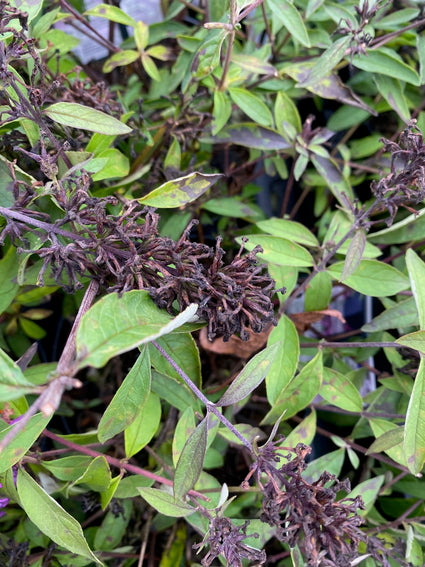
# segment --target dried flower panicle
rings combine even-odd
[[[116,197],[96,198],[89,195],[90,176],[82,170],[63,179],[45,183],[44,190],[51,192],[57,205],[63,210],[62,217],[52,222],[47,214],[36,214],[27,205],[36,202],[37,196],[32,187],[15,179],[15,206],[4,210],[6,225],[0,235],[0,244],[7,236],[22,243],[21,251],[37,255],[44,260],[38,279],[43,286],[46,271],[50,270],[56,282],[70,292],[82,286],[81,280],[84,276],[95,279],[108,291],[121,293],[134,289],[146,289],[157,305],[173,314],[186,308],[191,303],[199,304],[198,315],[208,322],[208,336],[210,340],[220,335],[226,340],[238,332],[243,340],[250,338],[246,328],[258,333],[271,323],[276,324],[272,297],[275,292],[275,284],[263,265],[257,264],[256,255],[262,249],[258,247],[244,256],[242,247],[229,264],[225,264],[219,237],[215,248],[190,240],[190,230],[197,221],[192,221],[177,242],[158,234],[159,215],[135,201],[124,201],[119,214],[109,213],[110,207],[119,203]],[[44,246],[30,249],[25,241],[29,229],[36,234]]]
[[[425,147],[423,137],[416,125],[416,121],[412,120],[400,135],[397,143],[387,139],[381,139],[384,145],[384,150],[391,153],[391,170],[389,174],[383,177],[377,182],[372,182],[371,189],[378,202],[382,203],[388,210],[390,214],[387,224],[390,225],[393,221],[399,207],[402,206],[411,212],[416,212],[411,207],[423,202],[425,198]]]
[[[248,537],[258,537],[258,534],[247,536],[246,531],[250,521],[246,521],[242,526],[237,526],[232,523],[230,519],[218,514],[210,519],[209,529],[202,543],[192,546],[196,549],[202,549],[205,545],[209,545],[209,551],[202,561],[203,567],[209,567],[216,557],[222,556],[226,561],[227,567],[243,567],[242,559],[247,559],[251,561],[255,561],[257,565],[262,565],[266,560],[266,552],[255,549],[242,542]]]

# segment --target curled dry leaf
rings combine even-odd
[[[234,335],[226,342],[224,341],[222,337],[217,338],[212,341],[208,341],[208,333],[207,328],[202,328],[199,335],[200,345],[204,350],[218,354],[231,355],[243,359],[248,359],[259,350],[264,347],[267,342],[268,337],[273,327],[271,324],[260,333],[256,334],[247,329],[247,333],[249,334],[249,341],[244,341]]]
[[[295,325],[298,332],[302,333],[306,331],[310,326],[312,324],[320,321],[324,316],[328,316],[336,318],[343,323],[346,322],[341,312],[335,309],[325,309],[318,311],[311,311],[299,313],[294,313],[289,315],[290,319],[292,320]]]

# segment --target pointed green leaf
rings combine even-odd
[[[323,473],[325,471],[338,477],[340,474],[345,458],[345,448],[341,448],[328,453],[320,457],[309,463],[304,471],[303,470],[302,476],[307,482],[311,483],[316,482]]]
[[[362,229],[358,229],[355,234],[351,241],[347,250],[346,257],[343,270],[341,276],[341,280],[347,279],[358,267],[363,257],[365,249],[366,243],[366,232]]]
[[[399,344],[416,350],[425,356],[425,330],[421,330],[415,332],[404,335],[394,341]]]
[[[409,281],[407,277],[390,265],[374,260],[362,260],[356,270],[347,278],[342,282],[360,293],[374,297],[394,295],[409,288]],[[328,272],[335,278],[341,281],[344,263],[340,262],[329,267]]]
[[[253,357],[246,365],[229,387],[224,394],[216,404],[218,406],[225,406],[235,404],[244,399],[263,381],[266,376],[275,357],[282,346],[280,342],[269,346]]]
[[[323,382],[319,394],[330,404],[348,411],[361,412],[363,408],[363,401],[359,392],[352,382],[343,374],[331,368],[323,368]]]
[[[232,105],[230,100],[227,94],[219,90],[215,90],[214,93],[213,119],[212,128],[212,134],[216,135],[228,122],[232,112]]]
[[[83,485],[92,490],[98,492],[103,492],[109,488],[111,481],[111,474],[109,466],[104,456],[99,456],[91,460],[87,468],[69,487],[70,488],[79,485]]]
[[[408,122],[411,118],[408,103],[403,91],[402,85],[398,79],[378,74],[373,74],[373,80],[374,80],[379,92],[388,103],[404,122]]]
[[[198,172],[192,173],[165,183],[138,201],[149,206],[161,208],[177,208],[181,206],[192,202],[207,191],[210,187],[218,181],[223,176],[220,174],[202,174]]]
[[[123,50],[115,53],[105,61],[102,70],[105,73],[109,73],[116,68],[121,66],[125,66],[129,65],[139,59],[140,55],[137,51],[133,50]]]
[[[391,456],[388,450],[394,449],[398,445],[402,445],[404,438],[404,428],[391,423],[392,422],[388,422],[388,428],[385,432],[380,434],[367,450],[367,454],[379,453],[385,451]],[[372,425],[376,420],[370,420]],[[399,460],[394,458],[394,456],[392,456],[393,459],[399,462]],[[385,420],[383,420],[377,420],[381,422]]]
[[[71,552],[89,559],[99,565],[103,565],[101,561],[96,557],[90,549],[86,541],[80,524],[37,484],[35,480],[27,473],[23,469],[19,469],[17,479],[17,488],[21,505],[32,522],[55,543]]]
[[[406,263],[410,279],[412,292],[414,297],[419,317],[419,323],[420,329],[425,329],[425,290],[424,286],[425,276],[425,263],[410,247],[406,253]]]
[[[384,475],[380,475],[363,482],[358,485],[349,493],[348,498],[354,498],[359,495],[361,496],[366,508],[365,510],[358,510],[358,514],[361,516],[365,516],[369,512],[373,505],[379,494],[380,489],[385,479]]]
[[[252,73],[263,75],[278,76],[278,72],[274,66],[268,62],[258,57],[244,53],[240,54],[232,53],[231,61],[242,68]]]
[[[51,416],[47,417],[40,413],[38,413],[31,418],[23,430],[18,433],[7,445],[0,454],[0,473],[2,473],[11,467],[23,458],[23,457],[35,442],[49,423]],[[13,428],[19,425],[19,422],[8,426],[0,432],[0,440],[4,438]]]
[[[271,409],[261,423],[266,425],[274,423],[285,411],[285,419],[286,419],[296,414],[307,406],[319,392],[322,381],[323,371],[323,358],[322,352],[320,350],[312,360],[308,362],[300,372],[288,385],[281,393]]]
[[[332,71],[339,62],[345,57],[346,51],[350,44],[351,38],[347,36],[345,36],[335,41],[329,48],[324,51],[320,57],[316,60],[314,64],[304,76],[302,80],[298,84],[299,87],[304,87],[304,88],[315,85],[317,82],[321,81],[326,74]]]
[[[418,325],[419,323],[417,310],[415,301],[413,296],[390,307],[381,313],[370,322],[364,325],[361,330],[368,333],[397,328],[405,328]]]
[[[270,235],[282,237],[294,242],[305,245],[305,246],[318,247],[319,243],[317,239],[311,231],[301,223],[294,221],[272,217],[272,218],[265,220],[256,223],[259,228]]]
[[[35,386],[25,378],[20,368],[4,351],[0,349],[0,402],[9,401],[20,398],[24,395],[33,391]]]
[[[250,118],[262,126],[267,127],[272,126],[273,118],[270,110],[267,106],[260,98],[247,90],[239,87],[230,87],[228,90],[230,96],[235,104]]]
[[[411,84],[417,86],[421,84],[420,78],[417,72],[411,67],[404,63],[400,57],[396,55],[394,51],[383,47],[376,49],[368,49],[366,55],[355,55],[352,59],[353,66],[373,74],[376,73],[386,75]]]
[[[109,294],[97,302],[83,317],[77,332],[76,344],[78,367],[93,366],[97,368],[104,366],[109,359],[169,333],[193,318],[198,307],[194,304],[190,305],[187,309],[174,318],[156,306],[145,290],[134,290],[123,294],[122,298],[115,294]]]
[[[150,77],[155,81],[160,81],[161,77],[158,68],[153,60],[146,51],[141,54],[141,61],[144,69],[149,76]]]
[[[177,500],[181,500],[195,485],[202,471],[207,446],[208,426],[208,414],[194,430],[189,437],[183,448],[176,467],[174,478],[174,495]]]
[[[277,343],[281,345],[267,373],[265,381],[266,385],[267,399],[272,406],[278,398],[283,389],[287,386],[294,376],[297,368],[300,350],[298,333],[293,322],[284,314],[280,319],[277,326],[271,332],[267,344],[270,346]]]
[[[404,446],[404,450],[408,467],[412,474],[416,475],[420,473],[425,461],[425,359],[421,358],[412,393],[407,410],[405,426]]]
[[[157,431],[161,420],[161,403],[158,395],[151,391],[149,396],[130,425],[126,428],[124,433],[126,458],[130,458],[137,453],[150,442]]]
[[[153,488],[138,488],[138,491],[143,498],[154,508],[163,515],[174,517],[184,517],[194,513],[197,509],[183,502],[176,502],[173,496],[166,492]]]
[[[274,18],[284,26],[292,36],[304,46],[307,47],[311,47],[309,37],[301,15],[291,0],[266,0],[272,11]]]
[[[110,135],[128,134],[133,130],[115,118],[100,111],[77,103],[60,102],[51,105],[42,112],[54,121],[63,125]]]
[[[3,257],[0,261],[0,314],[2,314],[9,306],[13,300],[20,286],[16,282],[16,278],[19,266],[17,257],[16,248],[12,246],[6,252],[4,248],[4,253]],[[0,197],[4,203],[2,206],[9,206],[6,197],[2,196],[0,188]],[[3,175],[2,169],[0,169],[1,174]],[[12,206],[13,202],[9,205]]]
[[[134,37],[138,51],[142,53],[148,44],[149,40],[149,29],[148,25],[141,21],[138,21],[134,28]]]
[[[172,457],[174,466],[176,466],[184,446],[191,433],[195,430],[196,425],[195,414],[192,407],[188,406],[182,413],[175,428],[174,433],[172,447]]]
[[[258,235],[247,235],[248,241],[244,243],[244,247],[248,250],[253,250],[258,245],[262,246],[263,252],[258,253],[257,257],[268,262],[284,266],[305,267],[309,267],[313,265],[313,259],[311,255],[306,249],[295,243],[289,240],[275,236],[263,235]],[[237,237],[236,241],[241,244],[242,242],[242,237]]]
[[[98,437],[102,444],[122,431],[132,423],[146,400],[150,392],[151,382],[151,372],[149,354],[146,347],[143,347],[142,351],[132,368],[117,391],[103,415],[98,427]]]
[[[200,387],[201,381],[201,363],[198,348],[194,339],[190,333],[180,333],[176,334],[170,334],[158,339],[157,343],[165,350],[185,373],[190,376],[192,381]],[[149,349],[151,364],[159,373],[172,377],[181,382],[181,378],[178,373],[158,350],[153,345],[149,345]]]
[[[305,293],[304,306],[304,311],[317,311],[327,309],[331,301],[332,295],[332,279],[327,271],[316,272]]]
[[[136,25],[136,21],[122,10],[115,6],[103,3],[100,3],[83,13],[84,15],[93,16],[104,18],[114,22],[133,27],[137,26]]]

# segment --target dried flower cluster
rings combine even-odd
[[[55,201],[63,211],[63,216],[53,223],[47,215],[38,214],[26,206],[30,201],[35,202],[34,188],[16,180],[14,191],[17,205],[9,209],[1,208],[0,214],[6,218],[6,224],[0,236],[0,242],[4,242],[6,236],[24,243],[28,230],[35,232],[44,245],[35,249],[21,248],[23,252],[36,254],[43,259],[38,281],[43,284],[46,270],[50,269],[56,282],[71,291],[81,287],[81,277],[95,278],[108,291],[123,292],[134,289],[146,289],[159,307],[165,308],[171,313],[185,308],[191,303],[198,303],[198,315],[208,322],[208,335],[211,340],[218,335],[227,340],[236,332],[246,341],[249,337],[246,327],[260,333],[269,324],[275,322],[272,298],[275,291],[274,282],[255,258],[260,248],[242,256],[242,247],[230,264],[223,264],[223,252],[218,238],[215,250],[207,245],[189,241],[191,223],[178,242],[158,235],[158,215],[150,209],[142,207],[137,201],[124,201],[119,215],[109,214],[108,207],[119,204],[115,197],[93,198],[88,193],[90,178],[86,173],[80,172],[60,181],[45,184],[52,191]],[[51,156],[46,156],[43,167],[52,169]]]
[[[247,559],[251,561],[255,561],[257,565],[263,564],[266,560],[266,555],[264,551],[260,551],[242,542],[248,537],[258,537],[258,534],[247,536],[246,532],[249,521],[240,526],[236,526],[227,518],[218,513],[215,517],[210,517],[209,529],[207,534],[202,543],[194,545],[194,549],[202,549],[205,545],[209,545],[209,551],[202,561],[202,566],[209,567],[216,557],[222,556],[226,561],[227,567],[243,567],[242,558]],[[203,511],[207,514],[207,510]]]
[[[391,169],[390,173],[378,181],[371,184],[372,191],[379,203],[384,204],[390,214],[387,224],[391,224],[399,207],[403,206],[411,212],[415,212],[410,206],[420,204],[425,198],[425,147],[423,137],[415,125],[415,120],[411,122],[400,135],[398,142],[385,139],[380,140],[384,143],[384,150],[391,153]]]

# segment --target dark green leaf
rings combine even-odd
[[[234,103],[250,118],[262,126],[267,127],[271,126],[273,122],[273,118],[271,112],[265,103],[257,96],[243,88],[237,87],[230,87],[228,91]]]
[[[347,208],[348,202],[352,202],[354,197],[351,186],[346,178],[339,168],[336,162],[331,158],[324,157],[312,154],[311,156],[311,160],[317,171],[323,178],[331,191],[335,197],[344,208]]]
[[[4,254],[3,258],[0,261],[0,314],[2,314],[9,306],[13,300],[19,288],[19,286],[16,281],[17,274],[19,265],[18,264],[16,248],[12,246]],[[6,204],[2,206],[8,206]],[[1,192],[0,197],[1,199]]]
[[[420,78],[417,72],[411,67],[406,64],[400,57],[396,55],[395,51],[383,47],[376,49],[368,49],[366,55],[355,55],[352,59],[353,66],[373,74],[376,73],[386,75],[411,84],[417,86],[421,84]]]
[[[225,406],[235,404],[244,399],[264,380],[279,349],[283,347],[279,341],[267,347],[250,360],[228,388],[225,393],[216,404],[218,406]]]
[[[129,458],[137,453],[150,442],[158,429],[161,419],[161,403],[157,394],[151,392],[148,398],[140,408],[138,413],[135,418],[125,430],[124,434],[125,444],[125,449],[126,457]]]
[[[406,253],[406,263],[410,279],[412,292],[414,297],[418,313],[420,329],[425,329],[425,290],[424,286],[425,274],[425,263],[410,247]]]
[[[349,36],[344,36],[335,41],[328,49],[326,49],[298,84],[299,87],[308,87],[314,85],[318,82],[322,81],[325,76],[345,57],[346,51],[349,46],[351,39]]]
[[[182,500],[185,495],[194,487],[202,471],[207,446],[208,426],[208,414],[189,436],[180,456],[176,468],[174,478],[174,495],[176,500]]]
[[[185,373],[190,376],[192,381],[200,386],[201,382],[201,366],[198,348],[195,341],[190,333],[182,333],[174,334],[174,333],[161,338],[157,342],[172,358]],[[152,366],[160,373],[171,377],[181,382],[180,376],[159,351],[154,346],[149,345],[150,358]]]
[[[288,31],[291,35],[305,47],[311,47],[309,37],[301,15],[291,0],[281,0],[280,2],[277,0],[266,0],[271,9],[274,16]]]
[[[410,113],[408,103],[403,91],[402,85],[398,79],[379,74],[375,74],[373,78],[377,86],[379,92],[392,108],[406,124],[410,119]]]
[[[207,191],[210,187],[218,181],[223,176],[220,174],[203,174],[196,171],[185,176],[167,182],[151,192],[147,195],[138,201],[149,206],[163,208],[177,208],[181,206],[192,202]]]
[[[122,431],[132,423],[146,400],[150,392],[151,380],[151,372],[149,356],[147,347],[143,347],[140,355],[114,396],[101,419],[98,428],[98,437],[102,444]]]

